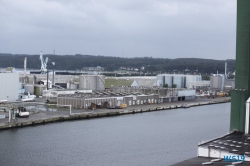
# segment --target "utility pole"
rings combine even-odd
[[[54,70],[55,62],[52,62],[53,66],[53,79],[52,88],[55,83],[54,80]]]
[[[49,90],[49,84],[48,79],[49,75],[49,71],[47,69],[47,90]]]

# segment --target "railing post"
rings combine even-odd
[[[249,115],[250,103],[249,105],[250,101],[250,98],[248,98],[248,100],[246,102],[246,113],[245,126],[245,134],[249,134]]]

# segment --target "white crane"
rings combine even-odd
[[[47,56],[45,60],[44,61],[42,52],[41,50],[40,57],[39,59],[41,60],[41,73],[44,74],[47,72],[47,66],[48,58]]]

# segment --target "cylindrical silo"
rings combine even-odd
[[[105,76],[103,75],[96,75],[97,77],[97,85],[96,90],[100,90],[101,91],[105,90]]]
[[[162,87],[165,83],[165,78],[164,80],[165,76],[161,74],[159,75],[157,75],[157,79],[159,82]]]
[[[32,84],[28,84],[24,85],[25,92],[28,92],[33,95],[34,93],[34,85]]]
[[[47,86],[43,85],[35,85],[35,89],[34,87],[35,92],[34,92],[36,96],[42,96],[43,89],[44,90],[48,89],[47,88]]]
[[[171,88],[173,84],[173,76],[171,75],[165,75],[165,84],[168,84],[168,87]]]
[[[177,88],[184,88],[184,76],[180,75],[174,75],[173,78],[173,84],[176,84],[177,86]]]
[[[79,89],[88,90],[95,90],[96,88],[96,80],[95,76],[91,75],[82,75],[80,76],[79,77]]]
[[[221,89],[222,81],[222,77],[220,76],[211,76],[210,79],[210,85],[211,89]]]

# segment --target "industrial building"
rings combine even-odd
[[[234,89],[235,87],[235,79],[227,79],[225,75],[217,74],[218,75],[211,76],[210,79],[210,86],[212,90],[216,90],[221,91],[228,89]]]
[[[98,93],[84,93],[66,94],[62,94],[58,95],[57,100],[57,104],[64,105],[72,105],[73,108],[83,109],[87,109],[90,107],[92,103],[95,104],[100,107],[107,107],[105,106],[112,107],[116,107],[121,105],[122,104],[127,104],[128,106],[132,105],[136,105],[152,103],[156,103],[160,102],[159,99],[158,95],[154,94],[144,95],[146,94],[140,94],[120,93],[114,93],[110,92],[110,93],[106,92],[100,93],[96,92]]]
[[[194,100],[196,95],[195,92],[195,90],[184,89],[172,88],[152,87],[125,87],[127,86],[120,87],[116,87],[114,86],[110,88],[110,91],[114,93],[121,93],[144,94],[154,94],[158,95],[158,96],[162,103],[163,102],[180,101],[189,100]]]
[[[52,87],[52,81],[53,76],[49,74],[50,75],[44,74],[31,74],[23,75],[25,74],[20,74],[20,76],[19,81],[23,83],[24,84],[31,84],[36,86],[36,84],[45,85],[47,85],[47,77],[48,75],[49,88],[69,89],[73,89],[90,90],[99,90],[101,91],[105,89],[105,76],[103,75],[82,75],[78,76],[72,75],[55,75],[54,78],[54,84]]]
[[[202,81],[202,79],[201,75],[186,75],[170,74],[161,74],[156,76],[158,81],[161,86],[163,86],[167,84],[169,88],[173,87],[174,83],[176,86],[176,88],[192,88],[191,85],[193,82]]]
[[[148,104],[168,102],[174,101],[195,100],[195,90],[180,89],[172,88],[167,88],[145,87],[118,87],[112,86],[109,92],[99,92],[97,91],[93,93],[79,92],[72,94],[59,94],[57,98],[57,104],[62,105],[72,105],[73,108],[81,109],[85,109],[90,108],[91,104],[95,104],[101,108],[108,106],[109,107],[116,107],[122,104],[127,104],[128,106],[135,105]]]
[[[192,81],[194,82],[189,82],[189,86],[186,88],[193,89],[198,89],[196,90],[203,89],[210,89],[210,81]]]
[[[19,91],[19,77],[18,73],[0,73],[0,100],[14,101],[18,99]]]

